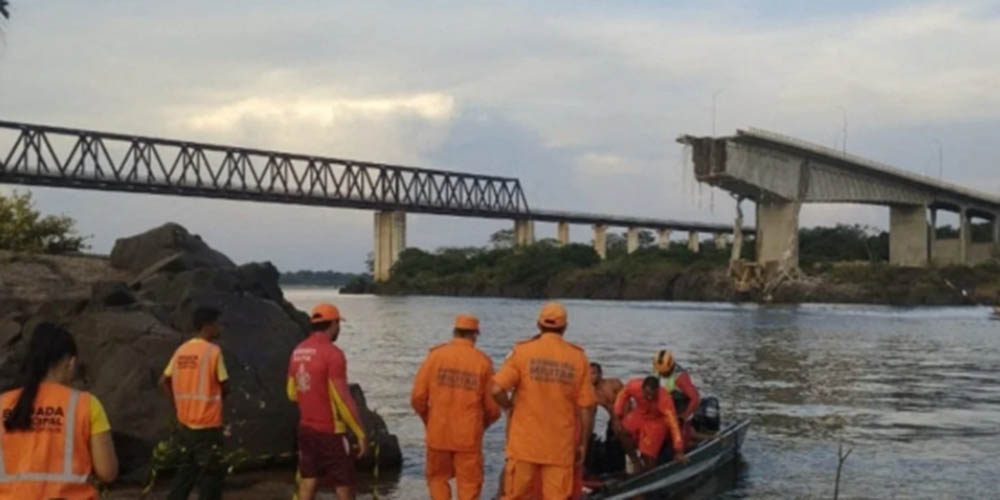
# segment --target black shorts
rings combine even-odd
[[[310,479],[315,478],[319,479],[320,483],[328,487],[347,486],[353,486],[355,482],[355,467],[354,460],[346,434],[335,434],[322,432],[299,426],[298,437],[299,470],[302,478]]]

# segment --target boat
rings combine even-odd
[[[687,453],[688,463],[670,462],[656,467],[642,474],[623,480],[608,480],[597,486],[584,500],[621,500],[630,499],[642,495],[646,498],[668,498],[689,491],[708,479],[717,471],[734,460],[738,455],[750,425],[750,419],[743,419],[723,428],[715,439],[700,443],[695,449]]]

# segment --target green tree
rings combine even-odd
[[[490,244],[495,249],[505,249],[514,247],[515,239],[515,233],[513,229],[504,229],[494,232],[490,237]]]
[[[0,16],[1,16],[6,19],[9,19],[9,9],[8,11],[9,4],[8,0],[0,0]]]
[[[89,248],[85,243],[87,238],[77,234],[75,228],[75,220],[67,216],[42,216],[34,207],[30,193],[19,193],[15,191],[11,197],[0,196],[0,249],[22,252],[41,253],[57,253],[74,252]]]

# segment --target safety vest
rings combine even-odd
[[[686,394],[677,387],[677,381],[680,376],[686,372],[677,364],[672,374],[668,377],[662,378],[662,387],[671,395],[674,405],[676,413],[680,415],[684,413],[691,401]]]
[[[97,491],[88,481],[92,468],[89,445],[90,435],[90,395],[58,384],[42,383],[35,399],[31,428],[26,431],[8,431],[0,424],[0,499],[40,499],[97,500]],[[15,406],[22,389],[18,389],[0,395],[0,407],[5,415]]]
[[[174,355],[171,380],[178,420],[181,424],[193,429],[216,428],[222,426],[222,402],[221,385],[218,380],[216,369],[220,353],[219,347],[210,342],[193,339],[180,346]]]

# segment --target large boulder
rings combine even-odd
[[[111,265],[115,268],[138,273],[163,260],[179,254],[179,259],[185,268],[190,269],[209,267],[232,268],[236,265],[226,256],[208,246],[199,236],[191,234],[183,227],[175,223],[168,223],[141,234],[117,240],[111,254]]]
[[[180,226],[169,224],[140,235],[119,240],[113,251],[110,265],[91,260],[75,261],[67,270],[62,267],[70,261],[27,259],[19,263],[24,269],[0,268],[0,281],[13,282],[13,297],[30,296],[0,312],[0,392],[16,386],[30,334],[41,321],[57,321],[73,332],[80,349],[81,366],[78,387],[93,392],[106,406],[124,479],[140,480],[146,477],[153,447],[168,436],[175,421],[172,405],[158,390],[157,381],[175,349],[190,336],[192,311],[201,305],[221,309],[224,332],[219,342],[230,377],[228,394],[224,401],[224,423],[228,435],[227,448],[261,460],[295,456],[297,410],[285,395],[286,366],[293,347],[304,338],[309,318],[286,301],[278,284],[279,273],[269,262],[237,266]],[[380,444],[380,464],[389,468],[402,462],[398,442],[378,415],[367,409],[362,392],[357,391],[365,425]],[[54,283],[50,288],[36,286],[29,277],[43,269]],[[77,276],[82,268],[91,274],[85,277]]]

